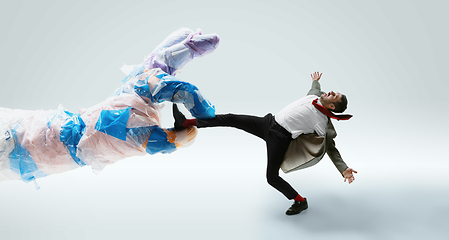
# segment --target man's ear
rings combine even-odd
[[[328,104],[323,104],[324,107],[329,110],[334,110],[335,109],[335,105],[332,103],[326,103]]]

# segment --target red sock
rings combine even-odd
[[[186,128],[188,128],[190,126],[197,126],[196,119],[186,119],[183,123],[183,127]]]
[[[298,194],[297,197],[294,198],[295,201],[304,202],[305,200],[305,198],[304,198]]]

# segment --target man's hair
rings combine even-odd
[[[347,107],[347,103],[348,103],[346,95],[342,94],[341,97],[341,101],[339,102],[334,103],[335,109],[334,108],[333,112],[340,113],[344,112],[345,111]]]

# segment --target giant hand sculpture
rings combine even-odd
[[[98,172],[108,165],[130,156],[161,153],[170,153],[183,146],[188,146],[196,136],[196,128],[192,127],[179,131],[161,128],[159,105],[165,101],[181,103],[197,118],[212,118],[216,115],[214,106],[202,96],[197,87],[187,82],[180,81],[175,75],[179,70],[195,57],[202,56],[214,51],[220,41],[216,34],[204,35],[199,30],[195,32],[189,29],[182,28],[169,35],[141,64],[133,66],[123,66],[122,71],[128,76],[122,81],[123,85],[109,98],[95,106],[72,113],[59,106],[57,110],[41,111],[34,111],[0,108],[0,180],[21,179],[26,182],[52,174],[63,172],[87,165],[91,166],[94,172]]]

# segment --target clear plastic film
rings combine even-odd
[[[162,128],[160,122],[160,103],[165,101],[181,103],[197,118],[203,119],[215,117],[215,108],[200,92],[197,87],[190,83],[182,81],[174,76],[179,70],[195,57],[203,56],[215,50],[220,40],[216,34],[203,35],[199,29],[195,32],[189,29],[182,28],[169,35],[141,64],[133,66],[123,66],[122,70],[128,76],[122,81],[123,85],[110,97],[95,106],[72,113],[59,106],[57,110],[41,111],[30,111],[0,108],[0,180],[21,180],[29,182],[41,177],[74,169],[85,166],[91,166],[94,172],[99,172],[106,166],[128,157],[149,154],[170,153],[181,147],[186,147],[193,143],[197,133],[196,127],[192,127],[179,131],[173,129]]]

